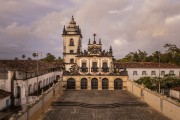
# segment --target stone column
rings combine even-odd
[[[108,78],[109,80],[109,90],[114,90],[114,82],[115,78],[114,77],[110,77]]]
[[[102,90],[102,78],[100,76],[98,79],[98,90]]]
[[[88,77],[87,80],[87,85],[88,83],[87,87],[87,90],[91,90],[91,77]]]
[[[80,86],[81,81],[80,83],[80,78],[79,77],[75,79],[76,85],[76,90],[81,90],[81,84]]]

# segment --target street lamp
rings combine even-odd
[[[160,79],[160,51],[158,52],[159,60],[159,94],[161,92]]]
[[[38,58],[39,52],[36,53],[37,59],[37,97],[38,95],[39,89],[38,76],[39,75],[38,71],[39,67],[38,62]]]

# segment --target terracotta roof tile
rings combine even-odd
[[[10,92],[5,91],[1,89],[0,90],[0,99],[2,99],[10,95]]]
[[[170,89],[173,90],[180,91],[180,87],[176,87],[174,88]]]
[[[21,71],[30,72],[36,71],[37,67],[37,61],[35,60],[0,60],[0,65],[7,68],[9,70],[17,70]],[[61,62],[50,62],[52,63],[45,62],[41,60],[38,61],[39,69],[39,70],[43,70],[53,68],[62,67],[63,65],[63,63]]]

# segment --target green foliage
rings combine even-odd
[[[26,56],[24,55],[22,55],[23,60]]]
[[[56,60],[56,57],[50,53],[47,53],[45,58],[43,60],[48,62],[52,62]]]
[[[161,88],[166,89],[168,89],[180,86],[180,78],[176,77],[172,75],[166,75],[162,78],[154,77],[142,77],[135,81],[136,83],[140,84],[144,84],[145,86],[146,87],[153,90],[158,90],[159,86],[159,81],[160,83]]]
[[[139,51],[131,52],[127,55],[125,56],[126,57],[121,60],[119,61],[126,62],[144,62],[146,60],[147,54],[145,51],[137,50]]]
[[[144,51],[139,50],[134,52],[131,52],[124,57],[124,58],[117,60],[115,61],[122,62],[159,62],[160,59],[160,62],[165,63],[171,63],[175,64],[180,65],[180,49],[179,47],[178,49],[176,45],[169,44],[165,44],[164,47],[167,50],[163,53],[162,53],[158,51],[153,52],[152,54],[148,56],[146,52]]]
[[[33,53],[32,56],[35,58],[37,55],[37,53]]]
[[[56,61],[61,62],[63,62],[63,59],[60,57],[59,56],[56,60]]]

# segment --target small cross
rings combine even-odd
[[[94,41],[95,39],[96,34],[94,32],[93,37],[94,35]]]

